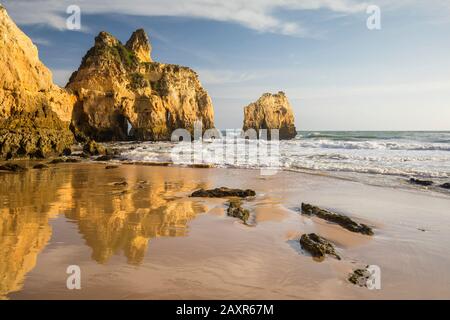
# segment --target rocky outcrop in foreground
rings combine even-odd
[[[301,243],[302,248],[309,252],[312,256],[320,261],[324,259],[326,255],[330,255],[334,256],[337,260],[341,260],[340,256],[336,252],[333,245],[329,241],[322,237],[321,237],[314,233],[309,234],[303,234],[300,240],[300,245]]]
[[[188,129],[192,134],[195,121],[201,121],[204,130],[214,127],[214,114],[211,99],[200,83],[197,74],[190,68],[174,65],[151,62],[151,46],[144,30],[137,30],[124,46],[116,37],[102,31],[95,39],[95,45],[87,52],[79,68],[71,77],[66,87],[78,96],[79,102],[74,111],[74,130],[79,137],[90,138],[99,141],[124,140],[169,140],[173,131],[179,128]]]
[[[344,215],[334,213],[306,203],[302,203],[301,208],[303,214],[311,216],[314,215],[321,219],[331,222],[335,223],[348,230],[352,232],[359,233],[366,235],[370,235],[370,236],[374,234],[372,228],[364,224],[357,223],[348,217]]]
[[[228,202],[227,215],[231,217],[238,218],[243,221],[244,224],[247,225],[247,222],[250,217],[250,213],[249,210],[242,208],[242,201],[239,199],[233,199]]]
[[[201,189],[196,191],[191,194],[191,197],[205,197],[214,198],[233,197],[237,197],[242,198],[251,197],[256,195],[255,191],[249,189],[245,190],[239,189],[232,189],[225,187],[219,187],[221,188],[217,188],[209,190]]]
[[[414,184],[422,186],[432,186],[434,184],[433,181],[427,180],[419,180],[421,179],[410,178],[409,182],[412,184]]]
[[[51,72],[43,65],[39,59],[37,48],[32,42],[16,25],[11,19],[4,8],[0,4],[0,159],[7,159],[21,157],[47,157],[53,155],[59,155],[73,143],[73,136],[69,129],[73,107],[77,98],[53,84]]]
[[[258,136],[261,129],[268,129],[267,137],[270,139],[270,129],[279,129],[279,139],[284,140],[295,138],[296,134],[297,134],[294,121],[294,116],[292,108],[286,96],[283,92],[279,92],[276,94],[264,93],[256,102],[252,103],[244,108],[244,121],[243,130],[253,129],[257,131]]]
[[[369,280],[371,279],[372,275],[368,268],[370,267],[368,266],[364,267],[366,268],[358,269],[354,270],[348,277],[348,281],[355,285],[362,287],[368,287],[367,285]]]

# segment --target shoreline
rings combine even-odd
[[[404,176],[376,173],[368,173],[337,171],[328,171],[324,170],[303,168],[299,169],[281,167],[276,170],[275,175],[282,172],[315,176],[326,177],[339,180],[363,184],[364,185],[385,188],[390,188],[404,190],[417,191],[438,196],[450,197],[450,190],[443,188],[438,184],[448,180],[443,180],[431,186],[422,186],[409,183],[409,178]],[[77,154],[74,155],[54,157],[43,159],[22,158],[7,160],[1,160],[0,165],[6,163],[19,164],[26,163],[31,165],[26,166],[30,170],[34,164],[51,164],[51,160],[66,159],[75,159],[79,163],[87,164],[88,163],[93,164],[116,165],[158,167],[191,168],[189,169],[224,169],[250,171],[260,171],[265,168],[250,167],[226,166],[223,167],[212,163],[188,164],[179,164],[171,162],[157,161],[139,161],[120,158],[120,154],[116,155],[118,157],[107,160],[95,160],[100,157],[91,156],[89,160]]]
[[[2,212],[11,212],[18,221],[22,218],[38,228],[29,241],[35,245],[22,252],[28,252],[26,260],[34,260],[35,264],[16,274],[16,289],[7,296],[12,299],[109,298],[167,299],[171,298],[228,299],[232,298],[277,299],[340,299],[435,298],[450,297],[450,292],[443,284],[444,271],[450,263],[450,250],[444,245],[449,239],[450,217],[446,211],[450,204],[450,199],[419,191],[390,189],[308,174],[281,172],[274,176],[261,176],[252,170],[212,168],[204,169],[127,165],[111,170],[105,170],[105,163],[82,162],[75,164],[59,164],[49,169],[31,170],[23,174],[2,174]],[[250,211],[255,227],[247,227],[238,220],[226,216],[226,199],[194,199],[187,196],[196,189],[222,186],[255,189],[257,196],[244,202],[244,207]],[[349,216],[356,221],[375,226],[375,235],[371,237],[355,234],[322,220],[303,216],[296,210],[303,201]],[[298,244],[300,234],[316,232],[332,242],[343,259],[338,261],[330,257],[318,263]],[[367,290],[348,283],[347,278],[351,271],[367,264],[379,264],[382,270],[382,290]],[[88,278],[85,291],[75,292],[64,289],[65,266],[78,262]],[[115,274],[113,284],[104,283],[108,274]],[[113,186],[119,181],[127,181],[127,187]],[[22,189],[24,200],[15,191],[16,187]],[[423,292],[424,285],[436,291]],[[430,271],[416,279],[423,269]],[[11,268],[21,262],[12,260]],[[440,274],[439,281],[434,275]]]

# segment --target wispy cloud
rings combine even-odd
[[[52,44],[50,40],[43,38],[39,38],[33,37],[32,40],[33,43],[37,45],[48,46],[50,46]]]
[[[307,28],[299,21],[290,21],[283,18],[277,13],[281,11],[325,10],[337,13],[349,14],[363,12],[367,7],[367,2],[359,0],[226,0],[171,0],[167,1],[157,0],[131,0],[127,1],[117,0],[110,0],[106,3],[100,0],[37,0],[33,1],[25,0],[4,0],[3,3],[17,22],[21,24],[44,24],[61,30],[65,28],[66,7],[73,4],[79,5],[83,14],[105,14],[110,13],[145,16],[171,16],[188,17],[235,23],[260,32],[266,32],[302,36],[309,34]]]
[[[196,70],[200,77],[203,84],[208,85],[236,84],[241,83],[248,82],[252,80],[258,79],[258,74],[249,72],[240,72],[229,70],[223,70],[201,69]]]

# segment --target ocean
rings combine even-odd
[[[378,184],[403,183],[408,178],[430,179],[438,183],[450,182],[450,132],[421,132],[413,131],[409,132],[365,131],[299,131],[295,139],[287,141],[281,141],[274,149],[277,156],[278,165],[281,170],[304,171],[320,173]],[[202,146],[203,162],[213,164],[219,167],[227,167],[257,169],[268,165],[263,161],[245,161],[248,157],[249,149],[245,149],[246,140],[241,139],[237,134],[228,134],[229,139],[210,141],[205,141]],[[190,151],[193,144],[189,143],[155,142],[147,142],[135,143],[128,142],[115,144],[121,151],[121,155],[125,160],[136,161],[161,162],[172,162],[174,148],[183,150],[190,156],[177,159],[180,164],[189,164],[192,159]],[[232,147],[228,149],[227,157],[214,157],[204,156],[217,151],[217,146],[223,146],[226,142],[231,143]],[[266,144],[272,146],[271,142],[262,141],[262,145]],[[234,156],[228,156],[231,150]],[[265,155],[257,159],[262,159]]]

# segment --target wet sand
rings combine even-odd
[[[20,174],[0,173],[0,297],[11,299],[379,299],[398,298],[450,299],[450,196],[426,191],[376,187],[323,176],[289,172],[280,172],[273,176],[261,176],[259,170],[217,169],[201,169],[123,165],[115,169],[105,170],[105,163],[56,164],[48,169],[32,170]],[[225,216],[226,200],[190,198],[188,194],[197,189],[222,186],[255,189],[257,197],[244,202],[244,207],[250,209],[252,226],[245,226],[239,220]],[[298,211],[302,201],[348,215],[355,220],[373,226],[376,234],[372,237],[355,234],[319,219],[302,216]],[[322,262],[318,262],[300,248],[299,237],[306,232],[315,232],[334,242],[342,261],[328,257]],[[352,270],[366,265],[378,265],[381,269],[381,290],[370,290],[352,285],[346,279]],[[66,269],[70,264],[81,267],[81,290],[68,290]]]

